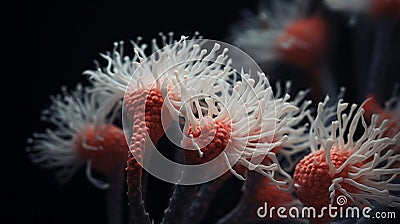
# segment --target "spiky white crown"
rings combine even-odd
[[[77,136],[89,126],[94,126],[96,132],[101,125],[106,124],[110,124],[115,114],[110,111],[101,109],[102,96],[92,92],[88,92],[87,87],[83,87],[79,84],[74,91],[68,92],[66,87],[62,87],[62,94],[50,97],[52,103],[48,109],[42,111],[42,120],[54,125],[55,129],[47,129],[45,133],[34,133],[32,138],[28,139],[29,145],[27,149],[32,162],[44,168],[53,169],[57,169],[56,179],[61,183],[67,182],[75,172],[79,168],[86,162],[87,162],[86,173],[89,181],[99,188],[107,188],[108,184],[94,178],[91,173],[91,162],[83,160],[79,155],[77,143]],[[86,144],[86,141],[83,137],[82,147],[89,150],[100,150],[101,148],[91,146]],[[99,113],[100,110],[107,113]],[[107,111],[112,113],[110,118],[107,116],[111,115]]]
[[[285,92],[281,90],[280,82],[276,82],[276,89],[275,96],[276,104],[288,107],[292,105],[299,109],[288,110],[280,115],[282,126],[275,134],[278,136],[288,135],[287,141],[283,142],[277,153],[278,154],[283,156],[286,165],[283,165],[285,171],[292,171],[295,166],[300,159],[300,154],[305,154],[309,149],[309,136],[308,132],[310,123],[312,119],[310,113],[309,107],[312,103],[311,100],[304,100],[309,91],[309,89],[299,91],[291,101],[286,101],[290,104],[283,104],[290,96],[289,94],[291,87],[291,81],[286,81],[285,86]]]
[[[142,38],[140,36],[136,41],[131,41],[133,46],[134,54],[131,58],[128,55],[124,56],[124,41],[114,43],[113,51],[106,54],[101,54],[101,56],[107,60],[107,66],[103,67],[98,65],[96,70],[88,70],[83,73],[84,75],[88,75],[94,87],[91,91],[96,91],[105,93],[109,93],[109,99],[108,101],[111,106],[123,98],[128,85],[131,84],[138,88],[143,87],[143,83],[146,83],[150,80],[158,80],[161,73],[174,64],[187,60],[193,47],[193,43],[188,45],[184,44],[186,37],[182,36],[180,40],[176,41],[172,32],[169,32],[168,37],[161,33],[160,34],[162,44],[161,48],[157,43],[157,39],[155,37],[152,41],[151,50],[151,55],[148,60],[145,52],[149,45],[141,43]],[[139,66],[146,74],[141,73],[134,76]],[[200,38],[199,34],[196,32],[193,38],[194,39]]]
[[[211,79],[211,84],[199,89],[191,87],[184,79],[180,82],[182,93],[182,102],[184,102],[182,113],[186,120],[184,131],[185,135],[190,125],[195,129],[208,119],[221,122],[232,127],[232,132],[230,136],[231,148],[223,152],[228,166],[234,175],[241,179],[245,179],[233,169],[232,161],[237,161],[242,165],[250,170],[254,170],[264,175],[269,178],[280,187],[283,185],[288,185],[287,190],[292,189],[292,179],[281,167],[275,155],[270,149],[280,146],[291,147],[295,150],[304,150],[306,147],[305,131],[307,126],[296,128],[302,119],[308,116],[307,106],[311,103],[306,100],[300,107],[296,106],[304,99],[305,92],[301,92],[292,102],[287,101],[291,98],[287,93],[284,97],[275,99],[271,88],[264,73],[258,72],[257,74],[258,78],[257,82],[242,70],[240,73],[240,80],[235,82],[232,90],[224,92],[225,96],[220,94],[216,94],[210,86],[218,86],[222,84]],[[230,76],[228,71],[224,70],[220,70],[219,76],[221,80]],[[264,157],[269,157],[270,164],[262,164]],[[286,180],[283,181],[275,179],[275,174],[278,174]],[[293,152],[287,152],[288,155]]]
[[[269,6],[261,4],[256,14],[249,11],[244,11],[243,20],[231,28],[229,40],[232,43],[250,54],[257,61],[261,63],[269,61],[276,58],[276,54],[274,49],[276,40],[278,37],[289,23],[296,18],[297,14],[296,13],[299,6],[298,1],[291,1],[293,2],[272,0]]]
[[[348,103],[345,103],[341,100],[335,105],[327,107],[328,97],[324,101],[319,104],[316,118],[312,125],[310,133],[311,151],[324,150],[327,163],[329,166],[329,173],[332,175],[339,173],[345,169],[348,171],[347,177],[343,177],[335,178],[329,188],[331,201],[332,204],[337,190],[357,204],[372,206],[370,201],[376,201],[379,203],[394,207],[400,206],[400,198],[393,192],[400,190],[400,184],[394,181],[396,177],[400,172],[400,168],[393,168],[393,164],[400,159],[400,155],[393,152],[392,147],[400,136],[399,132],[392,138],[382,136],[386,129],[388,121],[378,122],[378,115],[373,115],[369,126],[363,118],[364,109],[354,104],[350,107],[348,114],[344,112],[348,107]],[[330,154],[332,148],[340,151],[350,153],[347,159],[341,166],[337,168],[333,165]],[[359,192],[348,192],[340,184],[345,183],[357,188]],[[363,128],[362,136],[356,139],[356,132],[361,131],[361,125]],[[327,126],[328,121],[333,117],[335,117],[333,121]]]
[[[132,59],[127,56],[123,57],[123,43],[115,43],[113,52],[102,56],[107,60],[108,64],[104,69],[100,67],[96,70],[85,71],[84,74],[89,75],[94,87],[92,91],[108,93],[109,97],[106,104],[113,108],[115,103],[122,99],[127,89],[132,90],[153,87],[162,91],[164,97],[169,93],[169,100],[180,101],[180,91],[175,78],[175,71],[190,70],[190,75],[196,76],[206,72],[202,71],[206,69],[209,74],[223,66],[229,66],[232,62],[226,55],[228,49],[224,49],[220,54],[219,51],[220,45],[216,43],[209,52],[200,46],[207,40],[202,40],[197,32],[192,39],[182,36],[179,41],[175,41],[173,37],[173,33],[169,33],[169,38],[160,33],[162,39],[163,47],[158,46],[156,39],[152,39],[152,54],[147,58],[145,51],[148,45],[144,44],[139,45],[140,37],[137,43],[133,42],[135,55]],[[193,82],[192,85],[198,85],[198,82]],[[169,87],[174,92],[168,92]],[[175,105],[180,104],[176,102]],[[212,64],[212,66],[207,65]]]

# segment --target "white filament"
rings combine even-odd
[[[346,168],[348,177],[335,179],[329,188],[332,203],[337,191],[339,191],[358,205],[365,205],[372,206],[370,201],[375,201],[379,203],[394,207],[400,206],[400,199],[394,191],[400,190],[400,184],[395,181],[395,176],[400,174],[400,168],[393,168],[392,166],[396,161],[400,161],[400,156],[393,153],[391,149],[400,137],[400,132],[396,133],[393,137],[383,137],[383,134],[386,130],[388,122],[387,120],[379,124],[377,115],[373,115],[369,127],[366,123],[363,116],[364,110],[361,106],[351,105],[349,112],[345,113],[348,108],[348,104],[338,100],[336,114],[337,118],[332,122],[330,127],[325,124],[326,118],[331,117],[332,107],[326,108],[327,100],[318,105],[318,113],[316,118],[312,125],[312,129],[309,135],[313,152],[320,149],[324,150],[326,159],[329,166],[329,172],[331,176],[341,172]],[[350,154],[346,161],[339,167],[334,166],[330,157],[330,150],[333,148],[343,153],[349,152]],[[348,192],[340,185],[345,182],[359,190],[356,192]],[[358,130],[360,121],[364,131],[359,139],[355,139],[355,132]]]
[[[61,183],[67,182],[77,169],[81,167],[86,162],[79,156],[78,147],[82,147],[87,150],[102,150],[101,146],[96,147],[87,144],[85,135],[83,137],[81,146],[77,146],[77,137],[89,127],[94,125],[95,137],[101,140],[99,129],[103,124],[110,124],[114,116],[114,111],[109,111],[109,109],[102,109],[99,102],[103,102],[103,95],[88,91],[87,89],[78,84],[75,90],[68,93],[65,87],[62,88],[62,94],[50,97],[52,103],[49,108],[42,111],[42,120],[50,123],[56,127],[53,130],[49,129],[44,133],[37,133],[33,134],[33,138],[28,139],[29,147],[26,148],[33,163],[47,169],[57,169],[57,180]],[[91,176],[88,175],[89,181]],[[111,113],[111,117],[107,116]]]

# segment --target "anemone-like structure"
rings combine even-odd
[[[42,120],[51,123],[56,128],[52,129],[47,129],[46,133],[35,133],[31,139],[29,139],[30,145],[27,149],[32,160],[36,164],[45,168],[57,169],[57,179],[62,183],[66,183],[77,169],[86,163],[86,173],[88,180],[97,187],[104,189],[109,186],[107,183],[93,177],[92,172],[92,168],[107,174],[111,175],[115,168],[122,165],[125,157],[127,148],[122,130],[111,123],[115,114],[108,117],[110,113],[97,113],[101,108],[102,96],[98,94],[89,93],[86,87],[78,85],[75,90],[68,94],[66,87],[62,87],[62,94],[51,96],[52,103],[49,108],[42,111]]]
[[[331,205],[350,206],[348,205],[372,206],[373,202],[392,207],[399,207],[400,200],[396,192],[400,189],[400,185],[394,181],[400,170],[391,166],[400,159],[399,155],[391,150],[400,136],[400,132],[392,137],[382,136],[387,128],[388,121],[378,122],[378,115],[373,115],[369,126],[363,118],[364,109],[354,104],[350,106],[341,100],[335,105],[327,107],[328,97],[323,102],[319,103],[316,117],[311,127],[310,138],[311,153],[305,157],[297,164],[294,176],[295,182],[295,190],[302,203],[306,206],[313,206],[320,209]],[[339,202],[339,198],[345,199],[346,203]]]
[[[111,108],[103,108],[102,102],[105,96],[99,93],[88,91],[89,87],[85,87],[78,85],[74,91],[68,92],[66,87],[62,87],[62,94],[51,97],[52,103],[49,108],[43,111],[42,115],[42,119],[51,124],[54,128],[46,130],[46,133],[35,133],[32,138],[27,141],[31,144],[27,149],[32,162],[43,168],[53,169],[57,170],[57,179],[62,183],[66,183],[79,168],[86,164],[86,175],[89,181],[96,187],[102,189],[107,189],[107,215],[109,223],[119,224],[123,222],[122,212],[123,210],[121,204],[123,200],[121,193],[124,187],[123,183],[124,177],[123,169],[127,158],[128,147],[126,143],[123,131],[120,127],[112,124],[117,112]],[[95,177],[92,173],[92,169],[104,175],[107,179],[107,181]]]
[[[262,63],[269,62],[277,58],[277,53],[275,50],[275,44],[277,39],[284,30],[287,25],[297,17],[297,10],[299,6],[298,1],[280,1],[274,0],[269,2],[271,4],[260,4],[256,13],[252,12],[249,10],[243,11],[243,19],[238,23],[231,27],[230,31],[229,42],[239,47],[250,54],[257,62]]]

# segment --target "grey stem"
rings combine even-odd
[[[124,168],[122,165],[121,168],[117,169],[116,170],[113,174],[108,177],[110,184],[109,188],[107,190],[106,197],[107,215],[108,223],[111,224],[122,224],[124,223],[123,212],[123,200],[125,181],[125,175]]]
[[[189,208],[195,197],[198,191],[200,185],[181,185],[177,183],[174,190],[169,202],[168,208],[164,212],[163,220],[162,220],[161,224],[177,224],[182,222],[184,215],[185,211]],[[183,169],[182,175],[188,175]]]
[[[202,184],[199,191],[196,196],[189,210],[185,215],[183,222],[185,224],[196,224],[201,222],[205,215],[207,211],[210,204],[219,188],[224,184],[226,180],[230,178],[232,175],[228,170],[228,172],[214,180],[207,183]]]

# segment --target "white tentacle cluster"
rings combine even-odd
[[[116,102],[122,100],[128,88],[132,90],[139,90],[145,88],[155,88],[161,91],[164,97],[171,101],[177,101],[172,104],[179,106],[180,96],[180,87],[177,82],[175,76],[175,71],[191,71],[184,73],[193,76],[198,76],[206,73],[210,73],[209,77],[222,67],[229,67],[231,61],[226,54],[228,50],[226,49],[219,51],[220,45],[216,43],[210,51],[201,47],[204,42],[198,32],[190,39],[185,36],[181,36],[180,40],[175,40],[172,32],[166,36],[160,33],[162,41],[162,46],[158,46],[156,38],[152,40],[151,56],[146,56],[147,44],[140,44],[141,38],[132,43],[135,54],[132,58],[123,55],[123,42],[114,44],[113,53],[101,54],[108,62],[107,66],[103,68],[99,66],[96,70],[88,70],[83,73],[89,76],[94,87],[92,91],[108,93],[108,98],[105,103],[110,107],[114,107]],[[202,79],[192,83],[192,86],[201,85],[205,85],[206,79]],[[218,87],[222,91],[223,87]]]
[[[295,19],[297,15],[296,12],[299,7],[298,1],[282,1],[274,0],[268,2],[268,5],[260,3],[257,14],[249,11],[244,11],[243,20],[231,28],[231,37],[229,41],[249,53],[257,61],[261,63],[270,61],[277,57],[275,50],[275,42],[286,26],[288,24]]]
[[[280,146],[293,147],[295,151],[305,149],[307,140],[304,135],[307,125],[297,130],[293,127],[298,125],[302,119],[308,116],[309,112],[306,107],[311,103],[306,100],[301,107],[296,106],[304,99],[305,92],[301,92],[291,103],[289,93],[281,98],[274,98],[272,90],[264,73],[257,72],[258,81],[256,82],[250,75],[242,70],[240,74],[240,80],[235,83],[232,90],[217,94],[211,86],[219,86],[223,80],[231,78],[231,71],[221,70],[217,75],[220,79],[209,79],[213,82],[203,86],[190,87],[190,82],[180,79],[181,74],[177,74],[177,78],[180,82],[182,94],[182,113],[186,120],[184,134],[187,134],[188,127],[192,125],[192,130],[201,129],[201,123],[211,120],[220,122],[230,126],[232,130],[230,136],[230,143],[223,152],[227,164],[234,175],[243,181],[244,177],[234,170],[235,161],[250,170],[254,170],[269,178],[282,190],[291,190],[293,183],[292,179],[281,166],[272,149]],[[293,152],[287,152],[288,156]]]
[[[79,168],[86,163],[86,172],[88,180],[96,186],[102,189],[107,188],[108,184],[92,176],[91,160],[86,161],[81,158],[78,151],[77,139],[81,132],[90,126],[95,126],[95,134],[99,129],[101,125],[110,124],[114,118],[115,112],[100,109],[103,95],[93,94],[79,84],[75,90],[68,93],[66,87],[62,87],[62,94],[50,97],[52,102],[51,106],[42,112],[42,120],[50,123],[56,127],[53,129],[47,129],[45,133],[34,133],[32,138],[28,139],[29,145],[27,149],[32,162],[44,168],[58,170],[56,177],[60,183],[64,183],[68,181],[75,172]],[[83,136],[82,147],[88,150],[102,150],[101,146],[95,147],[87,144],[86,140]],[[104,111],[108,113],[99,113],[99,111]],[[96,137],[101,139],[100,134]]]
[[[286,164],[283,166],[286,171],[291,172],[301,157],[298,155],[303,154],[309,151],[309,136],[308,132],[309,128],[309,123],[312,119],[310,113],[309,107],[312,103],[311,100],[304,100],[310,89],[298,91],[293,100],[288,101],[290,96],[289,94],[292,82],[288,81],[285,84],[285,92],[281,90],[280,82],[277,82],[275,95],[276,105],[280,105],[280,108],[287,107],[286,111],[280,116],[282,127],[275,134],[278,136],[288,135],[288,139],[281,146],[277,152],[277,154],[282,155]]]
[[[386,130],[388,121],[379,122],[378,115],[373,115],[369,126],[363,118],[364,109],[354,104],[348,108],[349,105],[340,99],[336,106],[326,107],[328,101],[328,97],[322,102],[318,106],[318,112],[314,122],[313,122],[310,134],[311,150],[315,152],[322,149],[324,150],[327,163],[329,166],[329,174],[334,175],[346,170],[348,176],[335,178],[329,188],[331,201],[332,204],[337,191],[346,196],[356,204],[372,206],[370,202],[375,201],[379,203],[394,207],[400,206],[400,198],[395,192],[400,190],[400,184],[394,181],[396,177],[400,172],[400,168],[393,168],[392,166],[395,162],[400,160],[400,155],[395,153],[392,148],[396,142],[400,137],[400,132],[393,137],[383,137],[383,134]],[[337,168],[332,162],[330,151],[332,149],[338,150],[349,157]],[[328,127],[326,124],[327,118],[333,118],[333,108],[336,109],[336,117]],[[346,191],[341,184],[347,184],[354,187],[355,192]],[[350,109],[348,113],[344,113],[346,109]],[[360,137],[356,138],[359,133]]]

